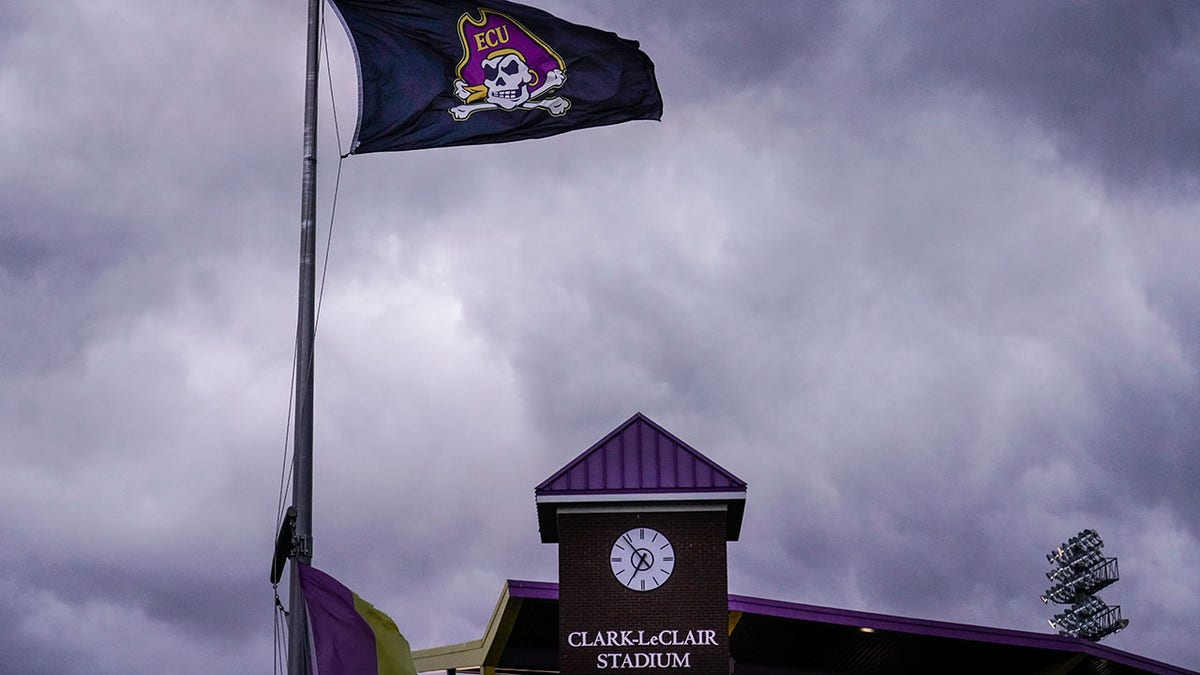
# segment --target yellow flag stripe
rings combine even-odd
[[[409,644],[391,618],[357,595],[353,594],[355,609],[359,615],[363,617],[374,633],[378,668],[378,675],[417,675],[413,661]]]

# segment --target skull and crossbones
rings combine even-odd
[[[469,86],[461,79],[455,80],[455,94],[465,104],[449,109],[455,120],[464,120],[473,113],[481,110],[500,109],[508,111],[519,109],[543,109],[556,116],[564,114],[571,104],[566,98],[556,97],[544,100],[536,100],[543,94],[562,85],[566,77],[561,69],[552,69],[545,74],[545,81],[538,84],[538,73],[530,69],[519,51],[503,48],[482,61],[484,79],[482,85]],[[532,90],[528,89],[532,85],[537,87]]]

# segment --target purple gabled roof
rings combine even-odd
[[[565,502],[691,500],[725,502],[730,510],[729,534],[731,539],[737,539],[744,507],[746,483],[655,423],[640,412],[634,415],[535,488],[540,528],[544,542],[557,542],[557,506]]]
[[[610,494],[682,491],[745,491],[746,483],[707,458],[639,412],[535,488],[535,495],[564,494]]]

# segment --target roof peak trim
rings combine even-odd
[[[728,488],[719,491],[661,493],[663,492],[649,492],[641,494],[625,492],[619,493],[598,493],[578,492],[567,494],[544,494],[535,496],[535,502],[540,503],[554,502],[561,503],[621,502],[638,501],[714,501],[725,502],[735,499],[745,499],[746,489]]]

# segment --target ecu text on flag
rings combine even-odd
[[[606,31],[570,23],[538,9],[502,0],[330,0],[350,36],[358,67],[360,106],[351,154],[505,142],[545,137],[573,130],[642,119],[661,120],[662,102],[652,62],[636,42]]]

